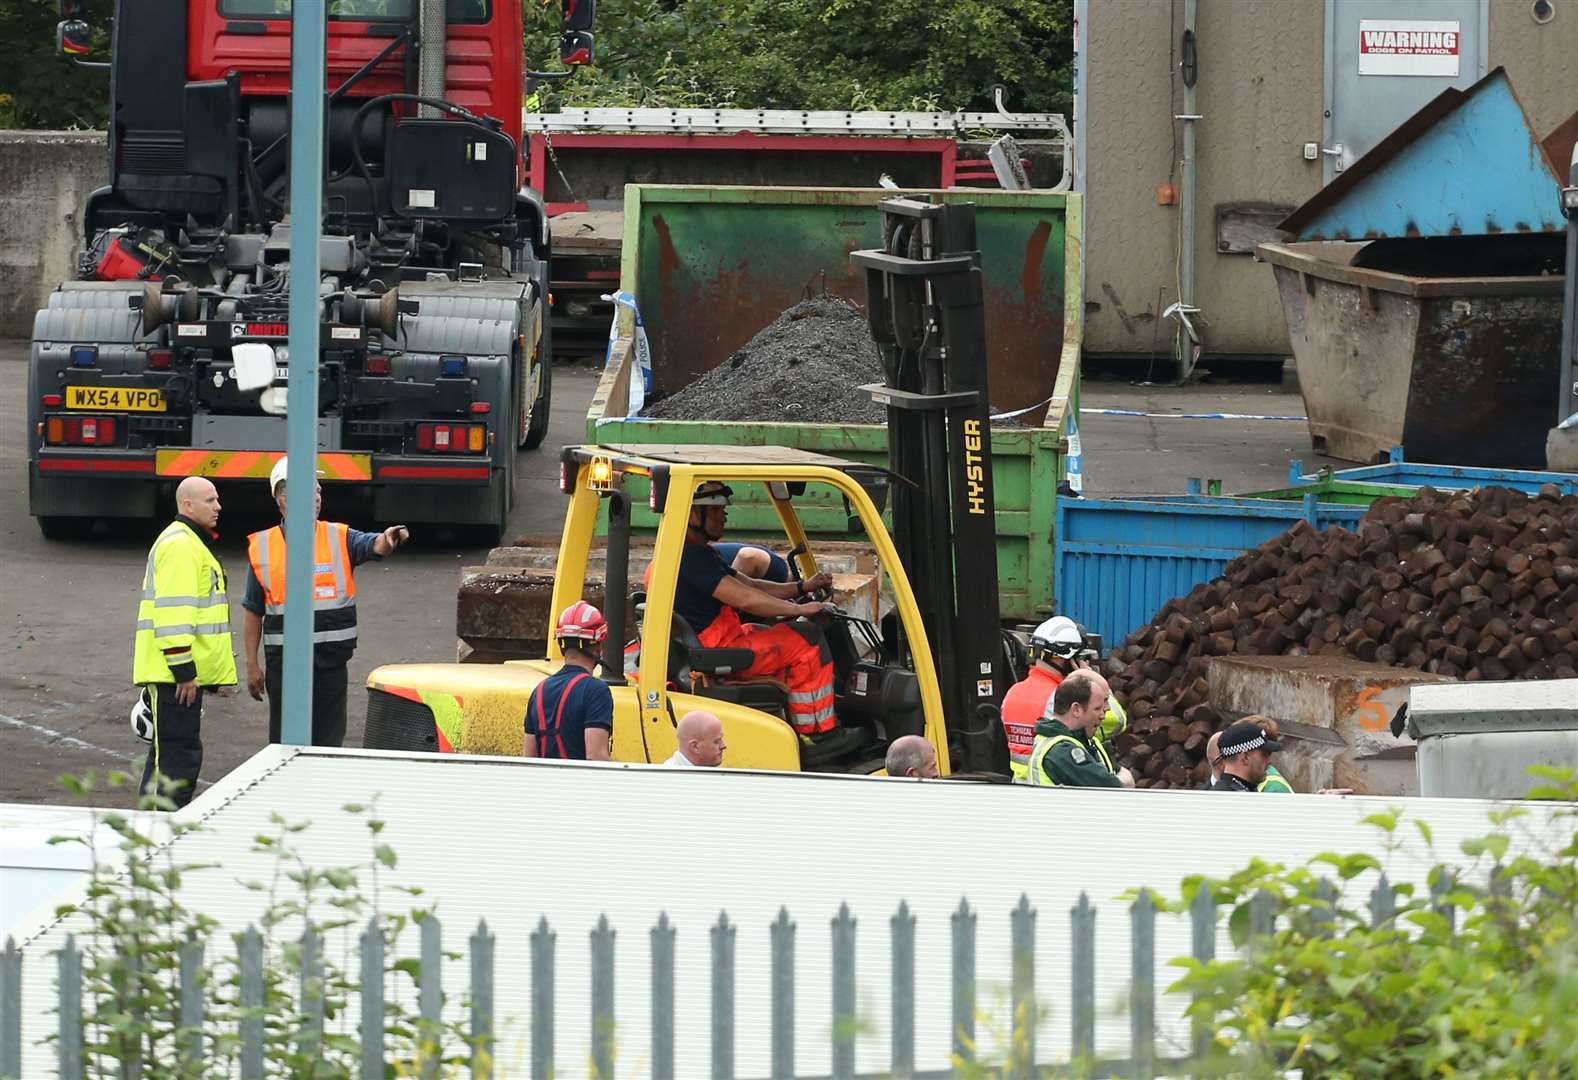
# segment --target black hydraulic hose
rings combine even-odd
[[[350,89],[369,75],[373,70],[393,53],[395,49],[411,40],[409,29],[395,38],[366,63],[329,93],[326,104],[331,105]],[[253,159],[254,166],[261,163],[277,149],[288,141],[288,132],[279,136]]]

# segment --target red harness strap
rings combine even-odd
[[[590,677],[589,673],[581,672],[573,677],[563,690],[555,712],[552,729],[547,727],[544,706],[543,684],[539,685],[533,693],[538,719],[539,756],[552,759],[568,759],[561,729],[562,716],[573,688],[582,680]],[[555,742],[557,751],[554,755],[546,753],[546,739],[551,734]]]

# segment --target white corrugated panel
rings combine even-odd
[[[160,814],[143,814],[76,806],[0,803],[0,935],[15,932],[48,916],[58,898],[90,874],[96,861],[102,865],[120,865],[120,835],[103,822],[104,815],[116,812],[131,819],[142,834],[163,839],[167,834]]]
[[[296,839],[311,864],[324,868],[367,860],[366,827],[339,807],[375,796],[400,862],[394,881],[424,887],[444,923],[446,947],[457,950],[481,917],[496,931],[500,1058],[511,1076],[524,1074],[528,1047],[530,930],[544,915],[557,932],[557,1075],[579,1075],[589,1054],[589,933],[602,913],[615,926],[617,1043],[621,1074],[644,1075],[649,1043],[649,930],[662,911],[678,926],[676,1068],[681,1077],[709,1073],[710,927],[723,909],[737,926],[737,1075],[766,1076],[769,1050],[769,925],[784,905],[797,923],[797,1068],[804,1074],[830,1070],[831,950],[829,924],[843,901],[858,920],[858,1068],[875,1073],[889,1067],[889,919],[902,899],[917,915],[917,1066],[945,1068],[950,1043],[950,917],[964,896],[978,912],[978,1002],[996,1020],[978,1027],[984,1054],[995,1049],[990,1027],[1008,1028],[1010,912],[1023,892],[1038,911],[1035,984],[1047,1016],[1038,1033],[1039,1061],[1066,1056],[1069,1037],[1069,911],[1083,889],[1097,906],[1098,1050],[1122,1054],[1128,1041],[1129,917],[1118,895],[1141,885],[1174,897],[1183,876],[1239,870],[1251,856],[1297,864],[1323,851],[1381,850],[1365,816],[1400,802],[1434,829],[1436,857],[1460,863],[1459,841],[1486,832],[1488,803],[1464,800],[1220,796],[1191,792],[1082,791],[858,778],[548,763],[270,747],[197,799],[183,816],[205,818],[207,829],[174,841],[179,862],[220,862],[224,868],[190,876],[182,898],[234,930],[257,917],[261,898],[236,882],[269,877],[273,863],[248,851],[274,811],[314,824]],[[54,951],[72,923],[43,927],[27,941],[26,1018],[30,1039],[48,1032]],[[1419,881],[1434,861],[1411,826],[1387,866],[1393,881]],[[1163,987],[1174,976],[1166,960],[1188,951],[1188,925],[1165,918],[1158,927],[1157,976]],[[1186,1044],[1180,1002],[1158,998],[1158,1021],[1177,1052]],[[1535,839],[1552,830],[1551,807],[1535,805],[1518,830]],[[457,960],[444,973],[451,1007],[458,1009],[468,969]],[[25,1075],[42,1075],[46,1060],[31,1052]],[[1373,881],[1350,882],[1350,897],[1366,897]]]

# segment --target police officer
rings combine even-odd
[[[340,524],[321,521],[322,491],[313,477],[316,493],[315,512],[313,601],[314,629],[311,739],[314,746],[341,747],[346,732],[347,665],[356,648],[357,630],[355,567],[372,558],[380,559],[394,552],[409,536],[404,526],[392,526],[380,533],[365,532]],[[243,637],[249,694],[257,701],[268,695],[270,743],[282,741],[281,702],[287,563],[284,523],[288,485],[288,459],[281,457],[272,468],[268,484],[281,514],[281,524],[248,536],[249,571],[243,598]],[[262,642],[265,666],[258,666],[258,643]]]
[[[225,572],[214,549],[221,505],[214,484],[202,477],[188,477],[176,488],[177,517],[159,534],[148,555],[135,635],[133,682],[141,686],[149,717],[150,748],[140,786],[144,795],[159,794],[159,777],[175,784],[168,794],[177,807],[187,805],[194,793],[204,755],[200,730],[204,690],[236,683]]]
[[[1025,678],[1011,687],[1005,695],[1000,715],[1009,744],[1011,773],[1015,782],[1025,782],[1037,725],[1049,714],[1048,704],[1057,687],[1071,672],[1090,669],[1090,665],[1080,656],[1091,651],[1082,628],[1068,616],[1054,616],[1035,628],[1028,644],[1033,665]],[[1127,716],[1117,698],[1109,693],[1107,711],[1093,737],[1100,741],[1109,758],[1115,756],[1110,752],[1111,740],[1127,729]]]
[[[599,650],[609,631],[606,621],[597,607],[580,600],[563,611],[555,625],[555,639],[563,654],[564,666],[537,686],[529,697],[524,724],[523,756],[557,760],[610,760],[613,719],[613,699],[607,684],[593,674],[599,662]]]
[[[1079,671],[1065,678],[1053,694],[1046,717],[1037,725],[1036,736],[1028,764],[1026,782],[1038,786],[1134,787],[1133,777],[1126,768],[1119,766],[1099,740],[1093,739],[1091,734],[1101,723],[1106,712],[1109,692],[1105,679],[1094,671]]]
[[[1272,754],[1282,749],[1280,742],[1270,736],[1265,729],[1254,723],[1240,721],[1223,730],[1214,765],[1220,770],[1220,778],[1212,792],[1256,792],[1266,778]]]

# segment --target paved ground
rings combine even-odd
[[[139,768],[141,746],[127,729],[132,624],[149,535],[108,535],[77,542],[46,542],[27,511],[24,440],[25,342],[0,342],[0,657],[0,801],[64,802],[56,780],[60,774]],[[1148,416],[1086,414],[1083,429],[1087,493],[1181,493],[1188,476],[1220,477],[1230,492],[1281,486],[1290,457],[1301,456],[1314,465],[1303,423],[1280,420],[1178,420],[1178,413],[1301,415],[1303,406],[1292,383],[1205,385],[1181,390],[1094,379],[1086,382],[1084,408],[1133,410]],[[350,669],[352,691],[348,745],[360,745],[365,699],[357,689],[370,669],[382,663],[452,658],[455,584],[459,565],[479,561],[482,549],[438,538],[416,543],[385,563],[365,565],[359,573],[360,647]],[[266,709],[243,693],[205,706],[205,778],[211,782],[250,756],[266,739]],[[523,453],[511,529],[516,532],[556,532],[563,514],[554,453]],[[557,370],[549,448],[580,438],[597,372],[583,367]],[[245,563],[241,537],[269,521],[223,518],[227,563],[239,581]]]

